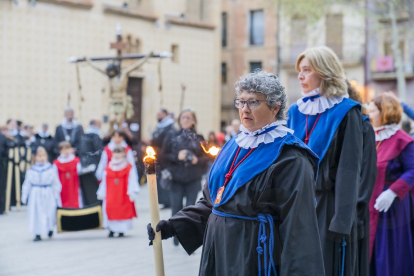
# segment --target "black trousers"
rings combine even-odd
[[[170,191],[165,189],[160,185],[161,181],[161,173],[157,174],[157,181],[158,199],[160,204],[164,204],[164,207],[168,207],[167,208],[171,206],[170,201],[170,194],[169,196]]]
[[[186,197],[186,206],[195,205],[198,193],[201,189],[201,180],[196,180],[198,181],[187,183],[173,182],[170,193],[171,204],[172,212],[172,216],[173,216],[184,207],[183,204],[183,198]]]

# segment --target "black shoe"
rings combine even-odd
[[[36,242],[37,241],[41,241],[41,239],[40,235],[36,235],[34,241]]]
[[[113,236],[114,238],[114,232],[110,231],[108,237],[112,238]]]
[[[124,237],[124,233],[119,233],[118,237]]]
[[[177,246],[180,244],[178,238],[174,236],[174,240],[173,238],[174,242],[174,245]]]
[[[48,236],[50,239],[53,235],[53,231],[49,231]]]

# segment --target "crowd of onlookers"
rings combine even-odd
[[[220,148],[233,137],[237,136],[240,130],[240,121],[235,119],[219,133],[210,132],[206,140],[197,130],[197,120],[196,113],[190,109],[183,110],[177,118],[171,113],[164,109],[160,109],[157,114],[158,123],[149,141],[137,139],[137,128],[129,126],[126,122],[119,127],[114,124],[113,129],[120,129],[126,143],[133,151],[141,184],[145,183],[145,176],[143,159],[147,145],[152,145],[157,153],[157,170],[159,187],[159,202],[166,208],[171,208],[173,214],[183,208],[183,198],[187,199],[185,205],[194,204],[201,189],[201,180],[207,177],[207,173],[213,164],[215,158],[203,150],[214,146]],[[45,122],[36,132],[33,126],[26,124],[19,120],[9,119],[4,127],[0,127],[0,168],[1,172],[7,172],[7,159],[8,149],[18,146],[34,152],[40,146],[46,149],[48,161],[52,163],[59,155],[59,143],[66,141],[70,143],[84,167],[93,164],[98,165],[104,147],[111,141],[111,133],[103,135],[101,128],[101,121],[97,119],[91,119],[89,125],[86,130],[76,121],[73,109],[67,108],[64,112],[64,117],[60,125],[53,132]],[[1,192],[0,205],[4,206],[5,193]],[[4,184],[6,180],[3,176],[0,182]],[[0,214],[4,211],[1,207]]]

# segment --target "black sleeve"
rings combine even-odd
[[[324,266],[316,215],[314,187],[315,183],[315,173],[313,164],[304,153],[302,156],[286,159],[285,164],[280,164],[275,169],[272,176],[272,186],[277,188],[273,192],[276,196],[276,207],[279,214],[281,223],[279,229],[282,249],[281,256],[280,275],[324,275]]]
[[[190,255],[195,251],[203,244],[204,232],[205,232],[208,219],[212,211],[212,204],[209,193],[208,188],[208,180],[203,189],[203,197],[195,205],[189,206],[183,209],[173,216],[170,220],[175,231],[178,239],[185,250]]]
[[[375,141],[375,133],[372,126],[368,120],[363,122],[363,152],[361,172],[361,176],[359,192],[358,199],[358,228],[364,227],[364,220],[367,215],[366,213],[375,183],[377,171],[377,157]]]
[[[175,150],[173,150],[173,141],[176,135],[174,131],[170,131],[166,136],[166,137],[163,142],[162,151],[163,160],[168,164],[175,162],[178,162],[178,152],[177,154]]]
[[[103,143],[99,136],[100,135],[94,135],[93,138],[93,143],[95,151],[103,151]]]
[[[199,143],[198,144],[198,148],[196,152],[196,155],[198,159],[198,163],[197,166],[205,167],[210,159],[209,155],[206,153],[204,151],[201,146],[201,142],[202,144],[204,142],[204,138],[202,135],[198,135],[198,139]]]
[[[342,143],[339,148],[340,154],[338,166],[336,174],[335,189],[335,213],[329,225],[329,231],[343,235],[349,235],[356,215],[356,209],[358,193],[360,181],[360,176],[362,159],[363,145],[362,118],[361,113],[358,107],[353,107],[347,114],[342,121],[338,129],[339,132],[338,139],[342,138]]]
[[[59,142],[64,140],[63,138],[62,140],[60,136],[63,136],[63,134],[61,130],[61,126],[57,126],[55,131],[55,135],[53,139],[53,152],[55,156],[59,156]]]

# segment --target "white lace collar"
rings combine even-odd
[[[394,135],[400,128],[401,127],[397,124],[389,124],[391,125],[386,125],[378,127],[374,127],[375,135],[375,140],[378,141],[382,141],[387,139]]]
[[[115,171],[119,171],[122,170],[127,167],[128,163],[126,159],[127,158],[121,158],[119,159],[111,159],[110,163],[109,161],[109,166],[111,170]]]
[[[61,154],[61,156],[60,154],[58,158],[57,158],[60,163],[67,163],[73,161],[75,159],[75,155],[74,154],[70,154],[66,156]]]
[[[117,147],[122,147],[126,148],[128,146],[126,142],[124,141],[123,141],[119,144],[114,144],[116,143],[111,140],[109,144],[108,142],[108,148],[112,151]]]
[[[63,128],[68,129],[72,129],[77,127],[78,125],[78,123],[76,119],[72,119],[71,123],[70,121],[69,123],[65,117],[64,119],[63,119],[61,124]]]
[[[335,97],[328,98],[319,94],[319,88],[317,88],[312,91],[306,94],[302,93],[303,97],[301,99],[297,100],[297,104],[300,112],[307,115],[314,115],[322,113],[326,110],[331,108],[335,105],[342,102],[344,98],[349,98],[349,95],[347,94]]]
[[[276,121],[266,126],[261,129],[251,132],[246,129],[242,124],[240,127],[241,133],[237,136],[235,140],[237,144],[241,147],[245,149],[254,148],[258,147],[259,144],[264,143],[266,144],[271,143],[278,137],[283,137],[288,133],[293,133],[294,131],[284,126],[288,123],[284,120],[280,121]],[[267,132],[265,131],[268,129],[272,127],[277,127]]]

